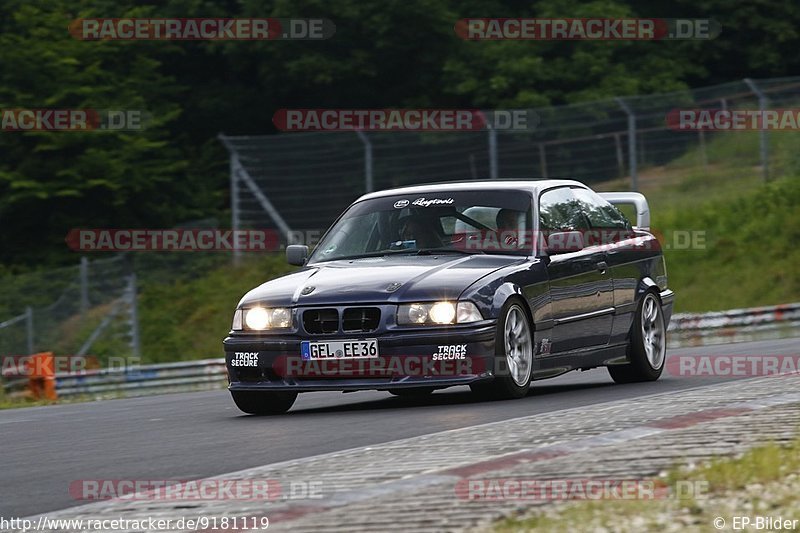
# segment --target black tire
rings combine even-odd
[[[425,398],[429,396],[434,392],[434,388],[425,388],[421,387],[419,388],[415,388],[399,389],[389,390],[388,392],[393,395],[403,398],[416,399]]]
[[[474,393],[483,398],[492,400],[515,399],[525,397],[529,391],[532,377],[534,344],[533,335],[530,319],[523,303],[518,298],[511,298],[504,304],[498,319],[495,337],[495,377],[491,381],[472,384],[470,387]],[[523,359],[527,360],[527,371],[521,371],[517,378],[513,376],[512,365],[507,356],[506,331],[506,325],[512,314],[515,320],[523,320],[519,323],[521,328],[520,334],[528,340],[520,339],[520,344],[527,344],[527,350],[521,349],[520,364]]]
[[[642,297],[638,305],[630,336],[628,348],[629,364],[608,366],[608,371],[615,383],[627,383],[651,381],[657,380],[662,374],[666,358],[666,326],[660,300],[654,291],[648,291]],[[656,316],[651,315],[649,309],[654,311]]]
[[[232,399],[240,410],[246,413],[256,415],[272,415],[285,413],[291,408],[297,397],[297,393],[293,392],[243,391],[231,391]]]

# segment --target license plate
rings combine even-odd
[[[360,339],[358,340],[305,341],[301,341],[301,355],[303,360],[330,359],[353,359],[378,358],[378,344],[377,339]]]

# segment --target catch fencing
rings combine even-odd
[[[272,228],[281,232],[287,242],[293,242],[292,232],[325,229],[350,202],[366,192],[404,185],[453,180],[563,178],[579,179],[590,184],[620,179],[619,188],[637,191],[648,173],[663,167],[688,168],[702,174],[720,163],[735,163],[733,172],[767,179],[800,170],[800,163],[795,156],[797,146],[786,147],[787,134],[766,132],[676,131],[667,124],[667,114],[677,109],[701,109],[716,110],[788,108],[800,101],[800,77],[758,80],[744,80],[692,90],[642,96],[627,96],[600,101],[527,110],[538,118],[538,125],[530,131],[492,130],[451,132],[365,131],[341,132],[294,132],[272,135],[219,137],[230,153],[230,185],[233,228]],[[711,142],[725,136],[726,142]]]
[[[123,346],[135,356],[140,356],[136,300],[136,277],[124,255],[93,260],[83,257],[73,266],[51,270],[18,275],[0,280],[0,291],[4,297],[1,307],[4,316],[13,315],[0,323],[0,355],[29,355],[41,350],[85,356],[98,341],[114,342],[118,349]]]
[[[201,253],[181,252],[129,252],[91,257],[76,257],[75,265],[0,277],[0,348],[0,356],[18,356],[50,351],[59,354],[68,354],[76,356],[96,355],[102,364],[107,356],[128,357],[137,360],[143,357],[139,320],[140,312],[138,298],[142,284],[169,284],[204,275],[213,268],[230,263],[230,252]],[[218,220],[209,218],[181,224],[180,228],[216,228]]]

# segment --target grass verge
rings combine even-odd
[[[154,283],[143,286],[139,300],[141,320],[140,329],[142,340],[143,362],[152,363],[223,357],[222,340],[229,331],[234,310],[240,298],[248,291],[269,280],[293,270],[286,262],[283,254],[272,254],[243,261],[240,266],[226,265],[214,269],[204,276],[189,280],[178,279],[170,283]]]
[[[674,486],[677,481],[699,482],[706,489],[690,499],[676,499],[584,501],[554,506],[531,515],[506,519],[495,524],[491,530],[497,533],[507,533],[525,531],[600,531],[629,532],[652,531],[714,531],[715,518],[725,520],[724,529],[731,530],[734,516],[758,516],[797,520],[794,531],[800,530],[800,509],[797,505],[797,495],[800,491],[800,436],[786,445],[770,443],[751,449],[738,458],[718,459],[696,469],[679,468],[667,473],[667,486]]]

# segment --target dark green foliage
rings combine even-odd
[[[216,216],[224,220],[228,204],[226,153],[214,137],[218,134],[273,133],[271,118],[276,109],[296,107],[513,107],[567,103],[627,94],[643,94],[738,79],[798,74],[800,4],[792,1],[733,2],[725,1],[542,0],[523,3],[506,0],[394,0],[378,1],[348,0],[256,1],[166,0],[160,3],[131,0],[9,0],[0,4],[0,107],[5,108],[109,108],[146,110],[152,117],[145,131],[109,133],[0,133],[0,272],[75,263],[62,239],[72,227],[165,227],[188,219]],[[66,28],[73,19],[91,17],[289,16],[330,18],[338,28],[333,40],[321,42],[82,42],[71,37]],[[713,17],[723,25],[722,35],[714,41],[617,42],[466,42],[457,37],[452,27],[458,18],[483,16],[596,17]]]

